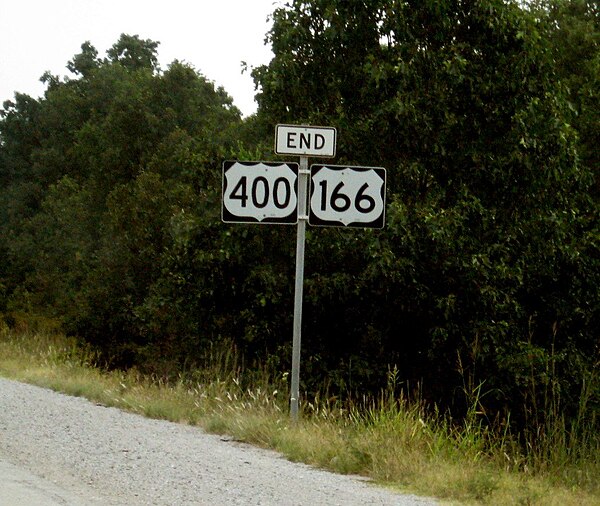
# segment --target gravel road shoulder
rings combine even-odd
[[[206,434],[199,428],[150,419],[94,404],[84,399],[66,396],[49,390],[0,378],[0,506],[7,504],[7,489],[17,493],[25,486],[33,495],[46,493],[48,501],[32,504],[91,505],[274,505],[280,506],[361,505],[433,506],[438,503],[431,499],[399,494],[376,487],[359,478],[334,474],[287,461],[274,452],[228,441],[218,436]],[[10,504],[31,504],[15,499]]]

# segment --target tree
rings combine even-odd
[[[130,71],[134,71],[142,69],[156,70],[158,65],[157,50],[159,42],[153,41],[149,39],[144,40],[140,39],[138,35],[130,35],[122,34],[118,41],[106,52],[110,62],[118,63]]]
[[[6,244],[12,275],[19,271],[23,273],[24,279],[20,280],[18,287],[20,292],[29,294],[27,302],[38,312],[48,312],[63,319],[72,318],[79,311],[77,297],[78,288],[88,272],[95,246],[96,232],[95,216],[89,205],[91,195],[88,189],[79,185],[66,175],[55,184],[50,186],[42,199],[39,211],[29,217],[22,217],[19,222],[19,231],[12,234]]]
[[[337,126],[339,162],[388,167],[388,224],[383,232],[360,238],[354,233],[316,233],[307,250],[317,249],[317,257],[307,270],[310,301],[305,311],[309,323],[304,340],[309,363],[321,362],[320,370],[364,386],[383,381],[382,361],[394,361],[412,385],[423,380],[425,393],[447,405],[456,401],[466,375],[473,386],[482,381],[492,391],[487,400],[489,410],[509,406],[524,417],[531,394],[530,367],[540,379],[549,356],[560,357],[560,377],[565,391],[575,392],[584,379],[568,375],[569,365],[582,359],[590,371],[599,352],[593,338],[598,320],[597,273],[594,211],[589,208],[590,170],[577,162],[577,134],[569,122],[569,103],[559,80],[544,22],[513,3],[491,0],[477,2],[372,0],[367,2],[297,1],[276,10],[270,35],[274,59],[253,72],[258,91],[259,113],[273,122],[307,122]],[[526,350],[533,349],[545,359],[531,365]]]
[[[97,69],[102,62],[97,58],[98,52],[94,46],[93,47],[88,40],[81,45],[82,52],[74,56],[72,60],[67,63],[67,69],[73,73],[85,77],[89,76],[92,70]]]
[[[596,172],[596,197],[600,188],[600,176],[598,172],[600,165],[600,157],[597,146],[600,141],[597,125],[600,121],[600,51],[600,9],[597,3],[584,0],[571,0],[567,1],[546,1],[538,8],[547,20],[550,41],[558,75],[568,90],[568,96],[573,114],[571,121],[579,136],[579,146],[582,162]]]
[[[2,305],[13,308],[24,307],[63,318],[69,330],[93,342],[110,357],[119,350],[134,350],[121,356],[121,365],[130,365],[147,341],[148,326],[136,316],[151,287],[162,275],[163,256],[171,245],[170,220],[183,209],[190,209],[195,198],[202,200],[209,188],[217,188],[218,171],[213,168],[230,148],[228,133],[241,122],[240,113],[224,90],[218,88],[188,65],[175,61],[164,71],[158,70],[156,52],[159,43],[124,34],[102,60],[95,49],[88,41],[67,66],[77,77],[62,80],[45,75],[48,86],[43,100],[17,94],[15,103],[6,103],[0,119],[0,179],[4,184],[0,191],[2,237],[0,238]]]

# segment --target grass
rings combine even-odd
[[[476,408],[460,426],[446,416],[429,414],[419,399],[411,400],[395,394],[395,371],[390,372],[390,387],[377,398],[366,398],[346,404],[318,397],[302,404],[301,420],[294,425],[288,417],[287,375],[274,378],[263,372],[247,374],[237,366],[235,354],[229,349],[215,350],[203,368],[169,382],[143,376],[136,372],[109,372],[96,368],[94,354],[77,346],[76,342],[54,331],[22,329],[11,330],[0,322],[0,375],[49,388],[150,417],[199,426],[210,432],[229,435],[235,439],[279,451],[288,458],[337,472],[363,475],[382,485],[409,492],[438,498],[450,504],[535,505],[600,505],[600,449],[597,434],[582,432],[586,437],[576,439],[558,419],[553,427],[541,427],[537,447],[523,454],[509,433],[495,434],[480,422]]]

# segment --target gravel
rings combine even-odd
[[[49,489],[54,497],[52,504],[77,505],[271,505],[283,506],[320,505],[368,506],[373,505],[432,506],[437,503],[432,499],[400,494],[377,487],[358,477],[337,475],[300,464],[287,461],[276,453],[232,441],[225,437],[206,434],[199,428],[146,418],[98,405],[81,398],[71,397],[45,389],[0,378],[0,506],[8,504],[2,490],[8,490],[9,470],[16,472],[17,468],[48,485],[37,489]],[[22,480],[23,484],[34,487],[33,481]]]

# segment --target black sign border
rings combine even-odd
[[[386,205],[387,173],[386,169],[382,167],[370,167],[342,165],[318,164],[313,164],[310,168],[310,174],[309,195],[308,199],[309,205],[309,225],[317,227],[365,228],[382,229],[385,227]],[[350,169],[359,172],[366,172],[373,169],[382,179],[384,183],[382,187],[381,194],[383,202],[383,209],[382,213],[376,220],[367,223],[361,222],[352,222],[346,225],[338,221],[324,220],[317,217],[313,212],[310,204],[315,188],[312,177],[324,168],[339,170]]]
[[[294,185],[294,189],[298,200],[298,184],[299,164],[295,162],[252,161],[230,160],[225,160],[222,165],[222,182],[221,205],[221,218],[223,223],[232,223],[255,224],[261,225],[276,224],[294,225],[298,223],[298,204],[294,211],[287,216],[282,218],[266,218],[260,221],[258,219],[247,217],[238,217],[226,209],[224,195],[225,197],[226,183],[225,173],[236,163],[249,167],[261,164],[275,167],[283,165],[287,165],[296,175],[296,181]]]

